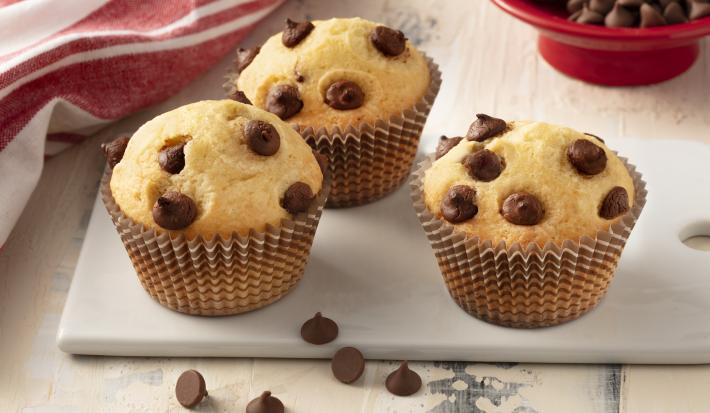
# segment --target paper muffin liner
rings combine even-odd
[[[184,235],[158,229],[150,229],[134,221],[123,213],[113,198],[109,185],[112,172],[108,167],[103,175],[100,188],[102,199],[120,236],[142,285],[151,296],[165,307],[186,314],[206,316],[217,316],[238,314],[258,309],[278,300],[288,293],[302,277],[316,230],[330,187],[330,178],[325,174],[322,189],[308,210],[298,215],[292,220],[282,220],[278,227],[269,225],[264,232],[252,230],[246,235],[234,233],[229,237],[224,238],[218,235],[211,239],[206,239],[200,236],[188,240]]]
[[[430,83],[422,98],[414,105],[387,119],[379,119],[375,122],[348,126],[343,130],[337,126],[331,128],[323,127],[316,129],[310,126],[297,124],[293,125],[311,147],[327,157],[329,161],[328,166],[332,181],[330,194],[327,201],[327,207],[346,207],[366,204],[382,198],[400,187],[408,176],[415,158],[422,130],[441,85],[441,72],[433,60],[425,55],[430,75]],[[230,93],[236,90],[237,73],[232,72],[224,86]]]
[[[434,161],[433,154],[420,163],[411,181],[411,192],[414,208],[433,249],[445,283],[452,298],[464,311],[477,318],[498,325],[520,328],[533,328],[551,326],[574,320],[594,308],[605,294],[612,279],[624,246],[646,202],[646,184],[634,166],[621,158],[633,180],[635,195],[634,206],[606,231],[599,231],[594,238],[585,236],[577,240],[566,240],[560,245],[550,242],[543,249],[534,243],[524,246],[517,242],[507,246],[504,241],[494,246],[491,241],[464,234],[446,221],[433,215],[425,205],[423,191],[424,173]]]

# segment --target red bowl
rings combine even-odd
[[[699,51],[698,39],[710,33],[710,16],[688,23],[649,28],[613,28],[575,23],[566,19],[567,12],[560,6],[542,4],[529,0],[491,0],[500,8],[517,18],[534,26],[539,29],[538,47],[543,58],[558,70],[572,77],[596,84],[622,86],[652,84],[673,78],[686,71],[697,58]]]

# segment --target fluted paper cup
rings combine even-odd
[[[239,314],[263,307],[280,299],[290,291],[302,277],[315,233],[330,186],[330,180],[325,173],[322,189],[308,210],[295,216],[293,220],[282,220],[279,226],[268,226],[264,232],[252,230],[246,235],[234,233],[229,237],[216,236],[211,239],[202,238],[186,239],[184,235],[156,229],[149,229],[134,221],[123,213],[113,198],[109,185],[112,171],[107,168],[102,178],[100,190],[103,201],[119,234],[142,285],[149,294],[162,305],[173,310],[191,315],[214,316]]]
[[[327,157],[329,161],[328,166],[332,179],[331,190],[327,203],[327,207],[345,207],[366,204],[382,198],[400,187],[409,175],[417,150],[422,130],[441,85],[441,72],[431,58],[425,56],[430,74],[430,83],[424,95],[417,103],[398,114],[386,119],[379,119],[374,124],[366,123],[348,126],[343,130],[339,127],[323,127],[316,130],[310,125],[292,124],[311,147]],[[236,90],[237,73],[231,72],[224,87],[230,94]]]
[[[504,242],[495,245],[490,241],[458,232],[453,225],[431,213],[425,205],[423,191],[424,172],[433,164],[434,157],[430,156],[420,164],[411,181],[411,192],[414,208],[433,249],[445,283],[452,298],[464,311],[477,318],[498,325],[521,328],[534,328],[556,325],[578,318],[595,307],[608,289],[627,239],[645,205],[647,192],[641,174],[624,158],[620,158],[632,177],[635,190],[634,206],[606,231],[599,231],[594,238],[586,236],[576,240],[566,240],[560,245],[550,242],[542,248],[534,243],[525,246],[518,243],[508,245]]]

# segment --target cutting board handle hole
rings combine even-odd
[[[679,237],[685,246],[699,251],[710,252],[710,221],[702,221],[700,222],[696,222],[687,226],[679,233]]]

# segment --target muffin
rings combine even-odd
[[[104,147],[109,163],[102,184],[102,196],[144,288],[164,306],[180,312],[201,315],[235,314],[259,308],[278,299],[288,292],[302,276],[313,238],[328,191],[328,185],[312,150],[291,127],[272,114],[232,100],[195,102],[163,114],[146,123],[129,139],[122,138]]]
[[[350,206],[366,203],[381,198],[401,185],[408,174],[415,156],[422,129],[441,82],[437,66],[407,40],[402,32],[358,18],[306,22],[287,21],[283,32],[273,36],[260,48],[239,49],[233,75],[226,85],[232,96],[248,100],[257,106],[273,113],[292,124],[312,147],[328,157],[333,181],[328,206]]]
[[[461,138],[442,139],[436,154],[423,162],[412,183],[415,208],[434,250],[449,292],[458,305],[474,316],[496,324],[517,327],[539,327],[553,325],[574,319],[595,307],[608,288],[627,238],[645,203],[645,184],[634,168],[608,148],[600,138],[565,127],[541,122],[520,121],[508,122],[485,115],[477,115],[466,136]]]

